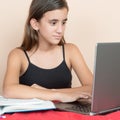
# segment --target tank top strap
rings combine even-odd
[[[63,60],[65,60],[65,52],[64,45],[62,45],[62,49],[63,55]]]
[[[30,63],[30,60],[26,51],[24,50],[23,50],[26,56],[29,63]]]

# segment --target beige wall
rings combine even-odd
[[[67,0],[70,8],[68,22],[65,37],[66,35],[66,40],[69,42],[75,43],[80,49],[83,54],[84,57],[86,62],[91,70],[92,71],[93,71],[94,61],[94,53],[95,43],[98,42],[103,42],[120,41],[120,9],[119,4],[120,6],[120,0]],[[26,16],[27,16],[29,4],[30,4],[31,0],[17,0],[7,1],[1,0],[0,9],[0,92],[1,94],[1,90],[3,78],[6,66],[7,56],[10,50],[16,47],[17,46],[19,46],[22,40],[24,25]],[[77,79],[75,75],[75,78],[74,85],[77,85]]]

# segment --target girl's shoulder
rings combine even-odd
[[[64,45],[65,47],[66,52],[70,53],[79,52],[77,51],[81,52],[80,51],[77,45],[76,45],[72,43],[67,43]]]
[[[67,57],[70,61],[76,61],[76,59],[81,59],[82,61],[83,57],[83,56],[79,48],[79,47],[74,44],[70,43],[66,43],[68,44],[65,44],[65,53]]]
[[[12,59],[16,60],[20,60],[24,57],[24,53],[22,49],[18,48],[15,48],[11,50],[8,55],[8,59],[11,59],[14,60]]]

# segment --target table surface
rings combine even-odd
[[[100,115],[92,116],[80,114],[71,112],[59,111],[50,110],[46,111],[41,111],[31,112],[17,113],[9,114],[5,114],[6,118],[2,119],[4,120],[120,120],[120,111],[113,112],[105,115]],[[3,118],[0,118],[1,119]]]

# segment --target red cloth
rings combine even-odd
[[[104,115],[100,115],[92,116],[80,114],[75,113],[71,112],[65,112],[61,111],[63,112],[51,110],[49,111],[45,111],[33,112],[19,113],[9,114],[5,114],[6,118],[3,120],[120,120],[120,111],[115,112]]]

